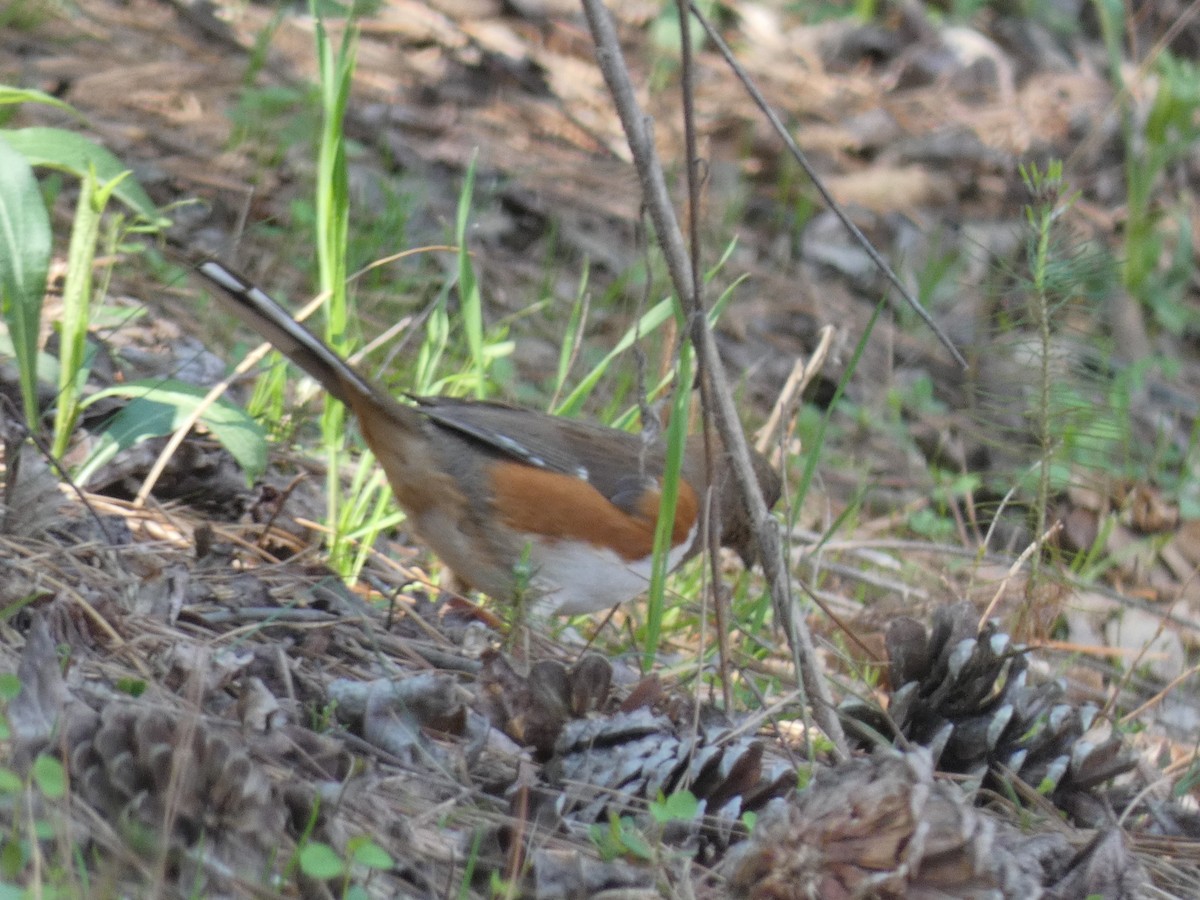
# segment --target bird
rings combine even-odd
[[[432,550],[462,583],[503,603],[530,595],[537,615],[578,615],[608,610],[643,593],[648,585],[666,454],[665,442],[601,425],[492,401],[441,397],[405,397],[405,403],[354,368],[262,290],[214,259],[199,264],[198,271],[220,290],[215,295],[224,307],[354,412],[363,439],[376,458],[417,537]],[[700,551],[704,542],[706,507],[723,545],[734,549],[749,567],[756,559],[756,546],[747,509],[719,454],[712,469],[719,475],[708,506],[704,439],[693,435],[686,444],[667,561],[670,571]],[[781,495],[781,478],[762,455],[752,452],[752,463],[763,499],[771,508]]]

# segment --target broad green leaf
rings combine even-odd
[[[364,836],[362,839],[353,839],[347,843],[352,860],[369,868],[384,870],[389,869],[395,864],[389,854],[378,844]]]
[[[38,350],[36,357],[37,382],[48,384],[53,384],[57,382],[60,368],[58,359],[43,350]],[[0,357],[15,358],[16,354],[10,333],[6,332],[0,332]]]
[[[135,698],[142,696],[148,686],[146,681],[127,677],[118,679],[115,686],[117,690]]]
[[[20,679],[15,674],[9,673],[2,673],[0,676],[0,701],[9,701],[14,699],[19,694],[21,687]]]
[[[51,231],[47,212],[31,168],[25,157],[0,134],[0,310],[8,327],[18,368],[27,425],[35,429],[37,422],[36,383],[37,338],[51,251]]]
[[[86,406],[104,397],[119,396],[132,398],[130,403],[114,418],[77,476],[83,482],[119,451],[147,439],[172,433],[195,409],[208,390],[190,384],[170,381],[135,381],[109,388],[92,395],[81,405]],[[232,455],[251,480],[256,479],[266,468],[267,444],[262,427],[243,410],[226,400],[220,399],[207,408],[199,420]]]
[[[35,102],[53,106],[82,119],[82,115],[70,105],[48,94],[38,90],[18,88],[7,85],[0,85],[0,105],[8,105],[29,102]]]
[[[120,177],[129,168],[107,149],[82,135],[64,129],[45,127],[30,127],[4,132],[4,136],[16,150],[23,154],[31,165],[55,169],[82,179],[90,167],[94,168],[98,182],[104,184]],[[165,222],[148,196],[134,178],[124,178],[116,187],[115,196],[130,209],[149,222]]]
[[[61,762],[54,757],[44,754],[39,754],[35,759],[32,771],[33,778],[43,796],[53,800],[63,797],[66,792],[67,780],[65,771]]]
[[[656,822],[664,825],[671,822],[689,822],[695,819],[700,811],[699,801],[690,790],[681,790],[650,804],[649,810]]]
[[[24,785],[19,775],[13,770],[6,768],[0,768],[0,796],[6,797],[14,795],[21,791]]]
[[[7,882],[8,878],[19,879],[25,869],[25,865],[29,863],[29,858],[25,856],[24,848],[28,845],[28,841],[7,840],[0,844],[0,874],[7,880],[0,883],[0,900],[25,900],[26,896],[25,889],[18,884],[11,884]]]
[[[621,823],[620,840],[625,850],[636,858],[643,860],[652,860],[654,856],[654,849],[646,837],[637,828],[631,820],[623,818]]]
[[[323,880],[339,877],[344,872],[344,864],[329,845],[318,842],[309,842],[299,852],[300,865],[303,872],[311,878]]]

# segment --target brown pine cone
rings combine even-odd
[[[1097,712],[1095,706],[1074,707],[1063,701],[1064,687],[1057,682],[1029,683],[1027,651],[1017,646],[991,621],[977,632],[977,614],[967,603],[937,609],[930,632],[913,618],[901,617],[891,623],[887,635],[891,697],[886,713],[860,701],[850,701],[841,706],[850,732],[858,734],[864,747],[872,745],[879,735],[893,742],[900,736],[908,743],[929,747],[938,770],[985,779],[1014,775],[1060,802],[1070,794],[1091,789],[1132,768],[1136,760],[1124,751],[1119,737],[1090,735]]]
[[[952,898],[1005,898],[1073,900],[1093,896],[1131,900],[1146,883],[1142,871],[1129,857],[1118,831],[1108,833],[1079,852],[1065,833],[1059,830],[1028,835],[984,809],[973,806],[968,795],[952,783],[935,781],[930,753],[923,748],[904,754],[882,748],[871,759],[856,759],[819,772],[802,794],[792,802],[776,801],[761,816],[749,840],[732,850],[723,865],[730,896],[752,900],[848,900],[854,898],[929,900]]]
[[[608,821],[610,814],[621,815],[685,788],[697,797],[704,820],[679,825],[691,833],[667,836],[679,844],[698,837],[702,846],[727,847],[743,813],[761,808],[771,799],[785,794],[796,785],[795,768],[785,760],[765,755],[763,743],[747,736],[735,736],[728,725],[703,724],[694,734],[689,727],[678,727],[667,717],[644,708],[600,718],[567,722],[544,772],[549,784],[562,792],[558,808],[562,817],[586,824]]]
[[[81,796],[112,820],[139,826],[156,835],[167,822],[173,826],[173,838],[189,846],[203,838],[209,841],[230,837],[240,841],[252,841],[283,832],[283,808],[272,799],[270,781],[240,745],[238,733],[232,728],[215,726],[202,719],[176,718],[162,711],[114,701],[105,706],[98,717],[89,712],[86,720],[68,724],[68,740],[76,739],[70,751],[70,769]]]

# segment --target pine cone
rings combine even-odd
[[[270,781],[240,746],[235,731],[215,727],[200,719],[176,719],[164,712],[123,703],[109,703],[97,718],[94,713],[69,724],[70,769],[81,796],[113,821],[133,823],[157,835],[166,824],[173,825],[173,837],[190,847],[202,838],[211,841],[233,836],[238,841],[270,840],[283,831],[283,808],[272,800]]]
[[[481,700],[491,722],[521,744],[534,747],[542,757],[549,756],[567,720],[586,715],[601,707],[609,697],[612,680],[612,665],[599,654],[586,654],[570,668],[555,659],[535,662],[527,676],[520,676],[502,654],[490,651],[484,655],[479,681]]]
[[[586,823],[607,821],[610,814],[628,814],[633,800],[652,801],[686,788],[700,800],[704,821],[686,825],[707,846],[726,847],[743,813],[759,809],[771,799],[789,792],[796,784],[795,768],[784,760],[765,757],[763,743],[744,736],[732,737],[728,724],[715,728],[703,725],[694,735],[689,729],[677,729],[670,719],[644,708],[597,719],[571,721],[565,725],[545,770],[546,781],[563,792],[557,809],[564,817]],[[669,836],[672,841],[688,840],[687,834]]]
[[[906,616],[891,622],[887,635],[891,695],[887,713],[855,700],[842,705],[850,727],[868,746],[877,733],[892,741],[901,736],[910,743],[929,747],[938,770],[982,778],[1012,773],[1030,785],[1061,799],[1072,792],[1087,791],[1136,765],[1117,736],[1094,738],[1088,733],[1096,723],[1097,708],[1089,705],[1077,708],[1063,702],[1064,688],[1059,682],[1029,684],[1027,650],[1013,646],[1011,639],[991,621],[976,633],[976,613],[967,603],[937,609],[931,634],[922,624]]]
[[[931,755],[923,748],[903,755],[883,748],[870,759],[857,759],[821,771],[793,802],[774,801],[761,816],[749,840],[733,850],[722,866],[729,879],[729,896],[754,900],[840,900],[852,898],[931,900],[938,898],[1055,898],[1059,900],[1101,896],[1115,900],[1132,899],[1145,883],[1143,872],[1129,859],[1118,831],[1109,832],[1078,853],[1062,831],[1026,835],[984,809],[976,808],[956,785],[934,780]]]

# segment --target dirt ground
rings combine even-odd
[[[1072,29],[985,11],[969,29],[913,2],[892,5],[870,24],[763,2],[719,10],[719,29],[833,194],[968,360],[965,372],[911,313],[815,193],[716,50],[702,47],[694,90],[705,181],[701,233],[710,265],[733,244],[709,288],[713,297],[740,280],[717,332],[750,428],[762,423],[796,363],[832,328],[830,352],[809,388],[806,438],[840,389],[813,486],[791,524],[793,571],[811,587],[811,622],[837,699],[889,702],[894,723],[862,719],[941,750],[836,763],[826,747],[811,748],[785,658],[738,636],[737,708],[718,713],[691,640],[672,641],[654,675],[640,672],[621,623],[601,630],[596,654],[582,654],[572,634],[510,647],[487,614],[430,598],[429,561],[395,533],[351,591],[321,563],[321,479],[310,461],[279,446],[265,483],[252,488],[203,434],[188,442],[147,507],[129,502],[161,444],[126,455],[86,486],[87,507],[30,458],[26,483],[5,493],[2,669],[19,673],[24,693],[8,707],[18,768],[55,747],[74,785],[65,801],[38,795],[13,822],[55,822],[46,866],[8,865],[5,882],[53,884],[66,896],[1195,896],[1200,884],[1191,780],[1200,715],[1190,689],[1200,626],[1200,502],[1190,468],[1200,380],[1196,272],[1184,273],[1176,328],[1121,287],[1115,268],[1128,222],[1126,124],[1148,118],[1159,82],[1152,58],[1161,38],[1185,60],[1199,39],[1187,5],[1141,9],[1117,91],[1092,6],[1062,3]],[[449,241],[465,170],[478,172],[470,241],[489,317],[517,346],[501,389],[507,399],[543,405],[583,273],[592,299],[581,356],[602,354],[667,282],[647,256],[639,185],[579,7],[556,0],[387,0],[362,19],[348,120],[357,262]],[[7,127],[44,124],[81,129],[119,156],[175,222],[171,240],[231,262],[267,289],[297,301],[312,291],[312,251],[301,235],[314,177],[313,22],[302,8],[253,4],[83,0],[0,29],[0,79],[65,99],[85,120],[25,105]],[[1086,408],[1120,412],[1136,460],[1178,450],[1187,462],[1169,486],[1143,469],[1080,462],[1051,501],[1064,551],[1095,546],[1102,560],[1089,579],[1050,553],[1020,554],[1038,538],[1023,477],[1040,452],[1030,413],[1038,325],[1029,312],[1030,198],[1019,167],[1060,159],[1073,197],[1055,226],[1078,283],[1054,306],[1053,363]],[[117,263],[108,289],[115,309],[145,312],[104,337],[119,377],[158,371],[211,382],[246,341],[214,316],[199,284],[149,253]],[[632,0],[610,4],[670,179],[683,169],[677,53],[660,6]],[[371,338],[425,307],[455,261],[431,251],[358,288],[363,334]],[[1154,181],[1167,261],[1199,250],[1194,150]],[[654,804],[688,783],[706,815],[665,815]],[[1000,763],[1030,780],[1030,795],[1008,796],[983,771]],[[969,628],[957,600],[997,616],[982,637]],[[343,873],[331,878],[305,852],[329,847]],[[973,804],[934,769],[982,786]],[[54,210],[64,235],[73,201],[67,189]],[[795,481],[805,460],[795,453],[784,465]],[[1054,759],[1072,763],[1047,789]],[[764,816],[748,840],[743,812]]]

